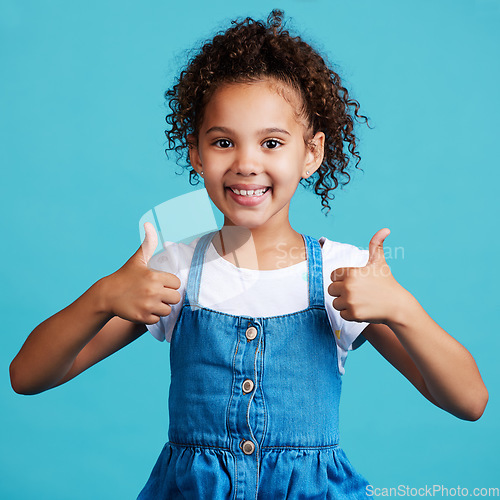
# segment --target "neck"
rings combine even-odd
[[[303,240],[300,234],[294,230],[289,224],[282,224],[276,227],[268,227],[248,228],[232,224],[225,221],[224,225],[214,238],[213,243],[219,255],[239,267],[264,270],[269,269],[276,269],[289,266],[305,260],[305,249]]]

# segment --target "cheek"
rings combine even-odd
[[[205,179],[205,188],[210,192],[215,192],[215,191],[220,189],[221,185],[220,181],[212,177],[208,179]]]
[[[275,172],[274,176],[277,182],[283,184],[294,184],[300,181],[304,164],[303,151],[297,150],[285,158],[282,158],[274,164]]]

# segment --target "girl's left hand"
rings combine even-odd
[[[391,233],[387,227],[378,231],[372,238],[369,245],[369,259],[365,267],[348,267],[335,269],[331,275],[332,282],[327,289],[330,296],[337,297],[333,301],[333,307],[340,312],[340,316],[345,320],[352,321],[375,323],[387,323],[394,317],[408,292],[395,280],[385,259],[383,245],[384,240]]]

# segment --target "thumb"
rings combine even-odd
[[[384,254],[383,243],[385,239],[390,233],[390,229],[384,228],[377,231],[370,241],[369,246],[369,258],[367,264],[385,263],[385,258]]]
[[[154,227],[150,222],[144,223],[145,237],[141,245],[136,253],[137,256],[146,266],[153,255],[158,243],[158,239],[156,231]]]

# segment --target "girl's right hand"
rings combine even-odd
[[[170,304],[177,304],[181,298],[180,294],[177,290],[181,284],[179,278],[173,274],[149,269],[148,264],[156,248],[158,240],[155,229],[151,223],[144,223],[145,237],[140,247],[121,268],[111,275],[105,277],[101,279],[103,307],[109,313],[127,320],[138,323],[150,324],[157,323],[161,317],[170,314],[171,310]]]

